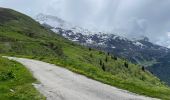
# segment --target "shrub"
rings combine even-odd
[[[90,55],[91,59],[93,56],[91,52]]]
[[[110,54],[108,51],[107,55],[109,56]]]
[[[145,67],[143,65],[142,67],[142,71],[145,71]]]
[[[124,65],[127,69],[128,67],[128,63],[126,62],[124,62]]]
[[[102,51],[99,51],[99,54],[102,54]]]
[[[105,64],[103,62],[102,69],[104,72],[105,70]]]
[[[15,74],[11,71],[7,71],[9,72],[1,72],[0,75],[0,80],[5,81],[5,80],[9,80],[15,78]]]
[[[101,58],[99,64],[100,62],[100,66],[102,66],[102,61]]]
[[[93,48],[89,48],[89,51],[93,50],[91,49]]]
[[[116,60],[117,60],[117,57],[115,56],[111,56],[111,59]]]

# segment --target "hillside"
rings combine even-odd
[[[51,63],[62,66],[70,70],[84,75],[91,78],[102,82],[108,84],[140,94],[169,100],[170,96],[170,88],[164,84],[157,78],[150,73],[143,67],[133,64],[129,62],[124,59],[121,59],[115,56],[113,56],[108,53],[103,52],[93,49],[84,47],[70,41],[62,37],[43,27],[38,23],[29,17],[18,12],[8,9],[0,8],[0,55],[6,55],[19,56],[26,57],[34,59],[39,59]]]
[[[86,29],[84,29],[80,27],[75,26],[65,21],[60,18],[53,16],[43,14],[39,14],[34,18],[45,27],[50,29],[56,33],[70,40],[80,44],[86,46],[93,48],[94,48],[108,52],[119,57],[125,58],[132,62],[136,64],[139,64],[145,67],[155,75],[165,82],[169,85],[170,85],[170,71],[169,73],[170,64],[168,63],[170,59],[168,57],[170,53],[170,49],[156,44],[150,42],[148,38],[143,36],[139,38],[134,39],[130,39],[110,33],[90,31]]]
[[[45,98],[38,92],[32,86],[33,81],[35,83],[36,81],[32,76],[30,72],[22,65],[13,61],[8,60],[0,57],[0,100],[33,100],[45,100]]]

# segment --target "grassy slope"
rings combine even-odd
[[[36,82],[36,80],[34,79],[30,73],[25,67],[20,64],[13,61],[10,61],[6,59],[2,58],[0,58],[0,100],[36,100],[45,99],[40,93],[35,90],[36,89],[32,87],[32,83]]]
[[[141,69],[140,66],[128,63],[128,67],[125,67],[124,63],[128,61],[120,59],[117,60],[111,59],[111,56],[102,52],[95,50],[90,50],[87,48],[80,46],[65,39],[42,27],[32,19],[26,16],[14,11],[5,9],[0,9],[0,19],[4,19],[0,21],[0,53],[3,55],[12,55],[16,56],[27,57],[35,59],[39,59],[48,62],[60,65],[73,71],[82,74],[99,81],[124,89],[140,94],[147,95],[153,97],[161,98],[166,100],[170,100],[170,88],[165,85],[158,79],[148,72]],[[102,66],[104,62],[104,67],[105,71],[103,71]],[[102,61],[102,65],[100,65],[100,60]],[[2,17],[6,15],[8,17]],[[105,61],[106,57],[108,61]]]

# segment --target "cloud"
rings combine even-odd
[[[167,35],[168,32],[170,32],[170,12],[169,14],[170,8],[170,0],[48,0],[50,1],[44,0],[1,0],[0,2],[0,6],[12,8],[19,11],[29,15],[34,16],[40,12],[48,14],[57,16],[64,19],[65,20],[80,26],[90,29],[95,29],[107,31],[111,31],[120,35],[124,35],[128,37],[133,37],[148,36],[152,42],[169,47],[170,47],[170,39]]]

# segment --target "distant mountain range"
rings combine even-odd
[[[70,40],[89,47],[94,48],[105,51],[116,56],[127,59],[132,62],[136,63],[148,68],[152,73],[156,75],[161,79],[169,84],[170,84],[170,57],[170,49],[151,43],[147,37],[142,37],[139,39],[135,39],[131,40],[124,37],[118,36],[111,33],[107,33],[91,31],[88,30],[74,25],[63,20],[57,17],[43,14],[39,14],[35,19],[39,22],[44,26],[51,29],[53,31]]]

